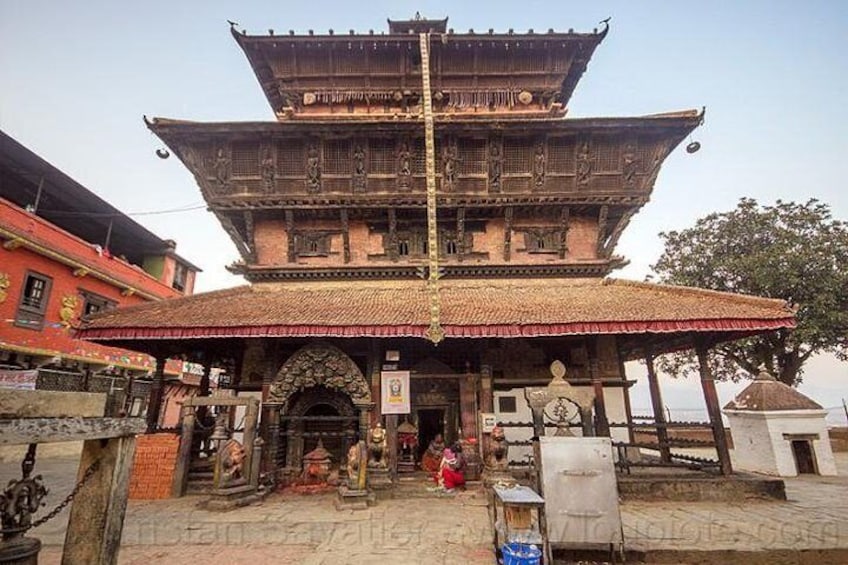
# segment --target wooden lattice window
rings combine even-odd
[[[304,177],[305,150],[304,145],[302,141],[294,140],[283,140],[278,145],[278,162],[277,167],[279,176],[298,177]]]
[[[258,148],[255,143],[235,143],[232,147],[232,174],[235,176],[249,176],[258,175],[259,155]]]
[[[548,142],[548,153],[547,172],[553,174],[574,174],[575,170],[574,153],[574,144],[577,142],[572,138],[551,138]]]
[[[368,153],[369,165],[368,171],[372,174],[395,174],[397,164],[397,148],[394,140],[381,140],[373,139],[369,141],[369,149]]]
[[[596,150],[595,161],[595,171],[600,173],[609,172],[616,172],[620,171],[620,144],[612,140],[604,140],[594,145]]]
[[[486,153],[487,145],[486,140],[472,139],[459,140],[459,175],[485,175],[487,172],[487,157]]]
[[[504,174],[529,174],[533,156],[533,145],[530,140],[526,139],[506,138],[503,143],[504,155]]]
[[[325,140],[323,151],[323,172],[326,174],[338,174],[349,175],[351,170],[350,140],[344,139],[342,140]]]
[[[412,141],[412,175],[424,175],[426,168],[426,160],[424,139],[418,138]]]

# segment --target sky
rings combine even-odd
[[[666,160],[650,201],[635,217],[616,247],[631,263],[613,276],[643,280],[662,251],[661,231],[686,228],[708,213],[733,209],[740,197],[752,197],[763,203],[816,198],[830,205],[836,218],[848,219],[845,180],[848,176],[848,1],[625,1],[421,2],[374,0],[363,3],[317,0],[306,2],[147,1],[143,2],[0,0],[0,128],[124,212],[156,211],[203,204],[198,187],[178,159],[158,160],[154,151],[164,146],[143,124],[142,115],[209,121],[271,120],[275,118],[242,52],[230,35],[228,18],[254,34],[334,30],[338,33],[386,31],[386,18],[409,18],[417,11],[427,18],[450,17],[449,25],[458,31],[517,30],[590,32],[601,20],[612,16],[610,33],[596,51],[569,105],[569,117],[640,115],[706,106],[706,122],[692,136],[703,148],[691,156],[680,147]],[[211,214],[202,209],[182,213],[140,216],[136,219],[161,237],[176,239],[179,254],[203,268],[196,290],[205,291],[244,283],[223,268],[239,257],[234,246]],[[816,359],[800,389],[830,408],[848,395],[848,365],[825,357]],[[666,388],[666,404],[689,408],[693,382],[671,381]],[[730,399],[740,386],[727,384],[719,390],[723,402]],[[646,398],[645,387],[636,387],[634,405]]]

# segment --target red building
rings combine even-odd
[[[0,134],[0,266],[0,386],[70,390],[85,390],[111,393],[109,409],[143,412],[149,385],[144,379],[152,369],[152,360],[147,355],[74,339],[70,334],[83,316],[114,308],[188,295],[192,293],[198,268],[175,253],[175,242],[158,237],[1,131]],[[181,377],[181,364],[172,361],[166,371],[173,377]]]

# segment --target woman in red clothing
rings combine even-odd
[[[456,488],[465,487],[464,469],[465,465],[465,461],[462,455],[462,449],[459,443],[453,445],[453,449],[445,449],[443,455],[439,471],[436,478],[438,484],[446,490],[451,491]]]

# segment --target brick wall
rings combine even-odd
[[[135,500],[146,500],[170,498],[180,439],[179,435],[171,433],[159,433],[155,434],[141,435],[137,437],[136,448],[130,479],[129,498]]]

